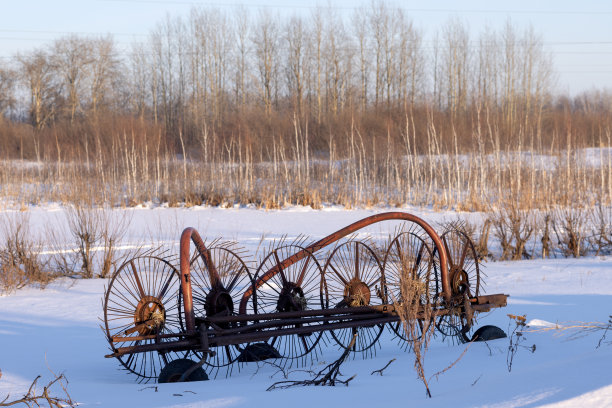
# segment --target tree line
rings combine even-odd
[[[45,46],[18,54],[0,67],[0,154],[4,157],[64,162],[75,158],[101,168],[120,159],[129,169],[130,154],[148,157],[141,161],[156,171],[153,163],[161,156],[208,162],[303,162],[305,179],[312,159],[364,159],[389,168],[390,160],[421,155],[523,151],[555,153],[578,147],[610,145],[612,96],[606,91],[593,91],[574,97],[557,93],[552,55],[546,51],[541,37],[532,27],[520,28],[508,21],[502,28],[486,28],[473,35],[467,23],[454,18],[427,37],[403,10],[376,2],[346,14],[330,8],[318,8],[306,15],[283,17],[268,10],[252,13],[241,7],[227,11],[194,7],[187,16],[168,16],[156,24],[145,40],[133,42],[128,50],[121,50],[112,35],[93,37],[77,35],[64,36]]]

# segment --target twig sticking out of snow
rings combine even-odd
[[[266,389],[269,391],[276,389],[285,389],[297,386],[334,386],[337,384],[342,384],[348,386],[350,381],[354,379],[357,375],[354,375],[346,380],[342,380],[337,378],[340,374],[340,367],[344,362],[350,353],[355,344],[358,333],[355,333],[349,345],[338,359],[324,368],[315,375],[314,378],[307,380],[289,380],[276,382]]]
[[[391,365],[396,359],[397,358],[394,358],[388,362],[383,368],[376,370],[372,371],[371,374],[372,375],[374,375],[376,373],[377,373],[381,376],[383,376],[383,371]]]
[[[444,374],[446,372],[456,365],[464,356],[467,352],[471,345],[472,345],[473,341],[468,343],[468,344],[464,350],[459,357],[448,366],[445,368],[439,371],[431,376],[430,377],[428,381],[429,383],[434,377],[437,381],[438,380],[440,375]]]
[[[63,373],[58,376],[54,374],[55,378],[52,380],[45,386],[40,394],[37,393],[37,383],[41,376],[39,375],[34,379],[27,392],[23,397],[17,400],[9,401],[10,395],[0,402],[0,407],[5,407],[20,404],[24,404],[29,407],[40,406],[40,402],[46,402],[50,408],[73,407],[77,405],[71,398],[66,389],[67,380]],[[54,397],[50,395],[50,389],[55,383],[59,383],[66,397]]]

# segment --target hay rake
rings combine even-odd
[[[156,379],[161,382],[200,379],[203,364],[211,371],[237,363],[274,358],[292,360],[304,358],[315,350],[326,332],[341,347],[348,348],[354,334],[358,332],[357,341],[350,347],[352,352],[367,352],[377,343],[386,326],[403,341],[409,340],[402,327],[398,309],[402,304],[403,285],[409,278],[419,283],[418,308],[415,317],[421,332],[432,323],[441,334],[468,341],[475,314],[506,305],[508,294],[483,295],[478,253],[468,236],[456,228],[438,235],[430,225],[414,215],[401,212],[387,212],[364,218],[308,246],[303,242],[283,243],[271,249],[255,268],[249,268],[243,253],[234,246],[215,241],[207,247],[195,228],[186,228],[180,239],[179,270],[171,260],[149,255],[133,258],[121,266],[112,277],[104,297],[104,328],[113,353],[105,357],[116,357],[124,367],[144,381]],[[355,237],[367,227],[384,221],[393,221],[401,223],[382,247]]]

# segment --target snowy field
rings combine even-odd
[[[104,358],[108,345],[101,330],[102,300],[106,280],[59,280],[43,290],[28,287],[0,298],[0,402],[9,392],[12,399],[20,397],[37,375],[43,375],[42,386],[52,377],[47,366],[69,378],[68,390],[72,398],[83,406],[126,407],[327,407],[377,407],[382,406],[451,407],[599,407],[612,406],[612,332],[598,348],[603,331],[590,333],[574,332],[561,336],[555,331],[542,330],[548,323],[607,322],[612,310],[612,257],[486,263],[486,292],[511,294],[508,306],[480,316],[478,325],[493,324],[507,331],[511,324],[507,314],[524,315],[531,324],[522,343],[526,348],[536,344],[535,353],[522,347],[514,357],[511,373],[507,366],[509,339],[472,344],[454,367],[429,382],[433,398],[429,399],[413,368],[413,355],[405,350],[386,331],[374,357],[365,359],[358,355],[346,362],[341,370],[345,377],[356,376],[348,387],[304,387],[266,392],[270,384],[283,379],[277,369],[267,364],[248,363],[235,367],[230,377],[221,373],[209,382],[169,384],[138,384],[134,377],[120,370],[117,360]],[[124,240],[124,248],[143,246],[152,241],[163,242],[177,254],[180,231],[191,225],[207,238],[222,237],[240,242],[252,254],[264,238],[264,243],[287,234],[289,239],[303,233],[315,240],[364,217],[384,210],[346,210],[335,208],[318,211],[305,208],[265,211],[246,208],[226,209],[193,207],[188,209],[150,208],[131,209],[131,226]],[[463,353],[467,346],[435,339],[424,358],[427,376],[444,369]],[[45,225],[61,223],[63,209],[48,206],[29,209],[32,226],[41,234]],[[329,340],[314,363],[314,370],[336,359],[341,351]],[[407,209],[434,225],[456,218],[456,214]],[[370,374],[396,358],[380,377]],[[291,372],[289,379],[305,378],[303,372]],[[58,387],[54,394],[62,395]]]

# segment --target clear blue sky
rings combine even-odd
[[[389,6],[402,7],[410,15],[415,24],[423,30],[426,36],[431,35],[451,17],[456,16],[468,23],[475,34],[487,24],[495,29],[501,27],[509,17],[519,26],[533,25],[536,31],[543,35],[546,48],[554,54],[555,66],[558,73],[558,90],[574,93],[593,88],[612,88],[612,2],[591,0],[574,1],[562,0],[555,1],[517,0],[504,2],[487,0],[443,0],[423,1],[406,0],[388,2]],[[357,5],[369,5],[369,1],[362,2],[343,0],[324,2],[297,0],[233,0],[229,1],[187,0],[0,0],[0,61],[9,61],[17,51],[25,52],[35,47],[50,43],[54,38],[71,33],[90,34],[111,33],[122,48],[126,49],[133,40],[143,40],[151,28],[168,13],[175,15],[186,15],[194,5],[230,8],[239,3],[254,11],[262,7],[276,10],[281,14],[308,13],[310,9],[318,5],[335,7],[340,12],[350,12]]]

